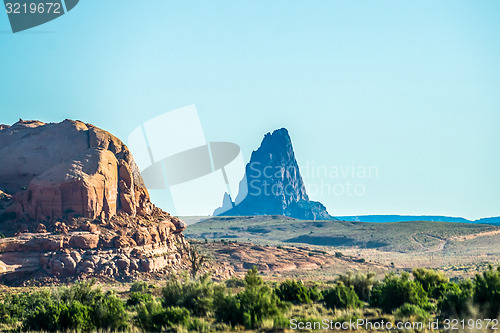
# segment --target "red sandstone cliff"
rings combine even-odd
[[[131,216],[151,214],[153,207],[136,165],[128,148],[115,136],[92,125],[78,121],[66,120],[60,123],[45,124],[38,121],[20,121],[9,127],[4,127],[0,132],[0,155],[3,161],[0,165],[0,189],[14,196],[16,203],[10,210],[15,212],[19,218],[42,220],[54,220],[71,214],[94,219],[99,217],[108,218],[116,215],[118,211],[123,211]]]

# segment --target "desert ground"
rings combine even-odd
[[[237,272],[255,265],[271,276],[286,276],[293,275],[312,278],[327,278],[333,274],[345,273],[347,271],[372,271],[378,274],[382,274],[387,271],[402,270],[410,271],[415,267],[433,268],[444,272],[451,277],[470,277],[483,270],[490,264],[498,264],[500,257],[500,227],[491,225],[419,221],[386,223],[347,222],[341,221],[303,221],[281,216],[257,216],[253,217],[217,217],[205,219],[196,218],[199,222],[189,225],[185,232],[187,238],[198,242],[196,246],[213,258],[214,262],[231,265]]]

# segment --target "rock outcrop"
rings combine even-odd
[[[0,188],[14,197],[16,204],[10,207],[9,211],[15,212],[18,218],[41,221],[52,221],[73,215],[91,218],[109,218],[122,211],[132,216],[139,215],[144,216],[150,214],[153,208],[138,169],[129,150],[120,140],[109,133],[89,124],[78,121],[66,120],[60,123],[45,124],[38,121],[20,121],[11,126],[0,130],[0,156],[4,157],[4,163],[0,163]]]
[[[45,124],[39,121],[20,121],[11,126],[0,125],[0,155],[2,159],[0,166],[0,231],[6,238],[0,239],[0,269],[3,281],[18,281],[41,272],[49,276],[60,278],[82,275],[104,275],[108,277],[125,277],[168,269],[175,269],[183,266],[182,257],[187,245],[182,234],[186,226],[184,222],[153,205],[130,151],[118,138],[92,125],[78,121],[66,120],[60,123]]]
[[[178,269],[185,268],[185,264],[182,259],[184,249],[188,246],[178,228],[171,220],[177,219],[168,215],[161,216],[165,220],[146,220],[120,214],[98,226],[91,224],[87,220],[80,218],[67,222],[75,227],[65,234],[47,233],[43,234],[23,233],[16,237],[0,239],[0,266],[5,267],[1,281],[11,283],[30,278],[35,274],[41,272],[48,276],[62,279],[77,276],[104,276],[108,278],[124,278],[138,276],[144,273],[158,272],[167,269]],[[92,232],[86,231],[89,225],[95,226]]]
[[[287,130],[282,128],[266,134],[258,150],[254,151],[251,156],[250,162],[246,165],[245,176],[240,185],[240,192],[234,203],[226,193],[221,208],[215,210],[214,215],[234,216],[255,215],[283,215],[305,220],[328,220],[332,218],[328,213],[324,205],[318,202],[309,200],[294,153],[291,140]],[[243,192],[247,195],[241,198]]]

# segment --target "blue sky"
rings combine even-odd
[[[79,119],[104,128],[126,141],[131,130],[150,118],[185,105],[196,104],[208,140],[236,142],[241,146],[246,161],[266,132],[282,127],[289,128],[299,163],[339,168],[376,166],[378,174],[369,178],[330,178],[322,181],[332,185],[350,181],[363,187],[363,195],[339,195],[317,191],[311,197],[324,203],[333,215],[368,214],[428,214],[462,216],[470,219],[500,215],[500,158],[498,153],[500,134],[500,1],[165,1],[84,0],[65,16],[34,29],[16,34],[11,34],[6,12],[0,13],[0,123],[12,124],[19,118],[60,121],[66,118]],[[308,177],[308,187],[321,186],[321,179]]]

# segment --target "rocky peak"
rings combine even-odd
[[[246,165],[245,178],[241,181],[246,184],[247,196],[233,208],[220,213],[226,207],[230,207],[227,202],[227,196],[224,197],[224,206],[215,211],[213,215],[284,215],[304,219],[330,219],[331,217],[321,203],[309,200],[294,152],[291,140],[287,129],[281,128],[265,135],[260,147],[251,154],[250,162]],[[241,193],[244,186],[240,186]]]
[[[290,203],[308,199],[303,181],[301,176],[292,145],[291,139],[287,130],[284,128],[266,134],[259,148],[252,153],[250,161],[246,167],[246,173],[248,184],[248,196],[253,197],[259,197],[264,196],[266,200],[271,200],[277,209],[285,209]]]

